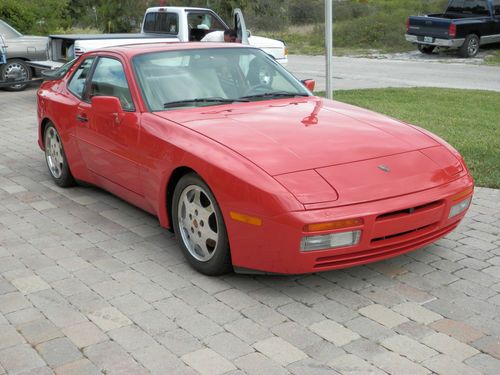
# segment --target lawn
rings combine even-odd
[[[495,50],[497,51],[493,51],[485,58],[485,62],[487,65],[500,66],[500,50]]]
[[[470,170],[478,186],[494,188],[500,188],[500,92],[429,88],[392,88],[388,89],[347,90],[335,92],[334,99],[373,110],[422,127],[440,136],[462,153]]]

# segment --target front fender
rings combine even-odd
[[[160,118],[152,114],[144,114],[141,126],[140,147],[148,151],[144,163],[145,167],[141,173],[143,179],[146,198],[152,206],[157,208],[157,213],[162,226],[169,227],[168,213],[169,205],[167,194],[172,175],[179,167],[196,172],[209,186],[218,202],[225,220],[229,221],[229,211],[235,211],[255,216],[264,217],[276,216],[286,212],[304,210],[304,206],[297,201],[286,189],[260,168],[232,150],[194,131],[175,123]]]

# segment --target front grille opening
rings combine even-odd
[[[371,242],[372,244],[375,243],[382,241],[388,240],[403,236],[417,232],[432,228],[436,224],[431,224],[429,225],[423,226],[415,229],[390,235],[376,238],[372,239]]]
[[[407,215],[409,215],[432,209],[438,207],[443,204],[443,200],[438,200],[440,201],[436,201],[415,207],[403,209],[402,210],[394,211],[377,216],[376,221],[392,218]]]
[[[338,269],[363,264],[396,256],[411,251],[415,250],[435,241],[447,234],[457,227],[458,223],[454,223],[446,227],[438,229],[436,225],[429,225],[422,228],[433,227],[425,231],[419,229],[418,236],[410,236],[399,242],[383,244],[379,242],[376,246],[370,249],[354,252],[325,256],[317,258],[315,263],[314,268],[323,270],[328,269]]]

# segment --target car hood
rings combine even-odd
[[[48,40],[48,37],[38,36],[33,36],[25,35],[15,39],[15,41],[26,43],[31,42],[39,44],[46,44]]]
[[[285,99],[184,110],[157,112],[158,115],[178,123],[218,142],[240,154],[273,176],[299,171],[322,168],[408,152],[439,145],[436,141],[411,126],[372,112],[338,102],[329,101],[314,97],[309,98]]]

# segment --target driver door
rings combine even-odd
[[[249,44],[248,37],[248,33],[243,15],[242,10],[238,8],[233,10],[234,30],[236,30],[238,37],[242,44],[246,44],[247,45]]]
[[[138,194],[143,195],[143,188],[139,174],[139,164],[138,145],[140,128],[139,123],[139,116],[136,111],[124,69],[121,61],[112,57],[102,56],[97,59],[95,68],[89,82],[88,99],[82,102],[78,109],[78,118],[80,122],[77,131],[77,137],[83,157],[88,169],[97,175],[121,187]],[[96,96],[111,96],[119,98],[123,111],[123,117],[119,117],[115,114],[99,114],[94,112],[92,106],[90,98]]]

